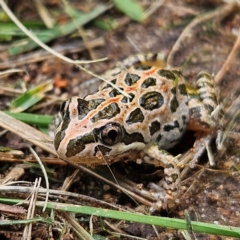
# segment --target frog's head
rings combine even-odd
[[[105,98],[87,100],[77,97],[73,97],[63,103],[60,109],[61,121],[55,133],[54,145],[59,157],[75,162],[89,165],[94,164],[103,164],[115,162],[125,157],[129,159],[135,157],[135,153],[145,147],[144,136],[138,132],[127,133],[120,113],[125,110],[120,108],[117,103],[113,101],[110,103]]]

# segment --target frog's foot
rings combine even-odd
[[[211,166],[215,166],[214,158],[211,150],[211,146],[210,145],[212,141],[216,136],[217,133],[214,131],[209,133],[205,132],[196,132],[196,139],[193,147],[191,150],[193,156],[191,162],[190,160],[189,165],[192,169],[198,161],[199,159],[206,150],[207,152],[208,158],[210,165]],[[186,163],[185,161],[184,166]]]
[[[156,166],[160,166],[164,167],[164,176],[162,180],[157,184],[151,183],[148,186],[152,189],[151,195],[156,201],[155,205],[149,210],[152,212],[158,209],[165,208],[171,209],[175,207],[178,200],[177,199],[179,195],[180,183],[180,169],[178,165],[178,159],[180,155],[175,157],[169,153],[165,151],[157,149],[159,145],[155,144],[148,148],[144,150],[142,157],[143,161],[147,163],[153,164]]]
[[[180,170],[175,161],[174,157],[173,160],[169,165],[165,166],[164,173],[164,178],[157,184],[153,183],[149,183],[148,186],[152,191],[152,196],[156,199],[156,203],[150,208],[150,211],[153,212],[156,210],[161,209],[174,209],[179,201],[180,189]]]

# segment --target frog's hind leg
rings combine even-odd
[[[218,128],[217,122],[213,115],[214,111],[218,105],[216,93],[217,93],[214,80],[210,74],[205,72],[198,73],[197,82],[197,92],[191,92],[189,95],[189,102],[190,116],[189,129],[196,131],[196,138],[193,149],[194,155],[190,165],[194,166],[194,165],[206,149],[209,149],[209,146],[212,140],[216,135],[217,131],[217,126]],[[210,155],[210,151],[208,150],[209,159],[213,159]]]
[[[189,125],[188,129],[196,131],[204,131],[209,132],[213,130],[216,126],[216,122],[212,116],[212,112],[216,109],[217,105],[216,89],[215,85],[214,80],[210,74],[205,72],[200,72],[197,78],[197,91],[190,91],[189,96],[189,100],[190,118]]]

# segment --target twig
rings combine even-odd
[[[236,55],[238,51],[237,51],[240,46],[240,27],[239,29],[239,33],[237,38],[233,46],[231,51],[226,60],[219,71],[218,72],[215,77],[215,81],[218,85],[219,84],[223,77],[226,72],[228,71],[230,64],[236,56]]]

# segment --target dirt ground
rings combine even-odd
[[[89,42],[100,37],[104,43],[92,49],[90,54],[88,50],[67,54],[70,58],[91,59],[91,53],[96,58],[108,57],[108,61],[86,65],[93,72],[99,74],[114,66],[117,61],[139,52],[162,52],[168,55],[184,29],[190,24],[193,19],[203,13],[208,13],[224,6],[220,1],[176,1],[168,0],[147,19],[141,23],[130,20],[120,12],[113,8],[104,14],[103,19],[109,17],[118,21],[119,27],[109,31],[101,30],[92,22],[84,26],[86,36]],[[222,154],[218,153],[213,143],[214,156],[217,166],[209,169],[206,154],[202,157],[198,165],[188,173],[187,178],[183,179],[182,184],[183,189],[178,206],[173,210],[165,210],[154,214],[185,219],[184,211],[188,211],[191,220],[197,220],[210,223],[217,223],[228,226],[240,226],[240,182],[239,167],[240,162],[239,151],[231,152],[239,147],[239,136],[235,131],[240,128],[235,127],[232,134],[237,136],[232,141],[234,146],[228,146],[230,150]],[[169,64],[173,67],[180,68],[187,81],[193,85],[197,75],[202,69],[216,75],[222,67],[229,55],[239,33],[240,25],[240,9],[236,7],[231,11],[220,12],[207,20],[202,21],[187,32]],[[15,74],[3,79],[0,85],[9,86],[16,85],[16,80],[21,87],[21,81],[25,83],[28,89],[48,79],[54,79],[56,88],[48,95],[58,97],[62,96],[66,97],[76,95],[81,91],[81,84],[92,77],[73,66],[54,57],[42,61],[24,64],[17,67],[27,71],[28,75],[23,73]],[[83,194],[134,209],[138,206],[129,197],[86,173],[80,173],[69,191]],[[129,223],[121,225],[121,229],[128,234],[148,239],[185,239],[180,231],[157,228],[159,234],[157,238],[152,226]],[[229,93],[233,92],[240,87],[240,60],[239,49],[237,49],[238,54],[231,62],[218,85],[220,92],[219,97],[221,101],[229,98]],[[116,163],[112,168],[114,172],[118,172],[135,182],[146,185],[150,175],[155,173],[155,169],[142,166],[138,166],[134,163]],[[26,155],[30,154],[25,142],[19,137],[9,132],[1,136],[0,145],[22,150]],[[71,167],[54,166],[49,167],[57,174],[56,181],[51,182],[51,189],[58,189],[65,178],[71,175],[75,169]],[[19,11],[19,17],[22,21],[38,18],[38,14],[33,12],[34,6],[31,1],[27,2],[20,7],[20,3],[15,3],[13,9]],[[66,36],[48,43],[51,46],[70,44],[82,44],[82,37]],[[188,232],[192,239],[232,239],[224,237]],[[56,114],[59,104],[48,106],[37,111],[38,114]],[[4,235],[6,239],[15,239],[10,231],[20,231],[21,228],[12,229],[9,227],[0,229],[0,237]],[[0,110],[7,110],[12,97],[1,95],[0,102]],[[191,132],[184,143],[172,151],[176,152],[180,148],[189,148],[194,141]],[[34,181],[36,173],[28,169],[21,180]],[[9,163],[5,169],[1,171],[2,179],[15,163]],[[2,54],[1,63],[23,56],[11,57]],[[68,80],[67,84],[62,88],[57,88],[57,82]],[[139,1],[145,9],[151,1]],[[49,156],[45,152],[37,149],[40,155]],[[83,226],[88,227],[88,223],[81,222]],[[87,4],[83,4],[83,9],[87,9]],[[16,67],[10,65],[5,69]],[[42,236],[37,239],[48,239]],[[90,1],[93,6],[96,1]],[[126,175],[127,170],[130,174]]]

